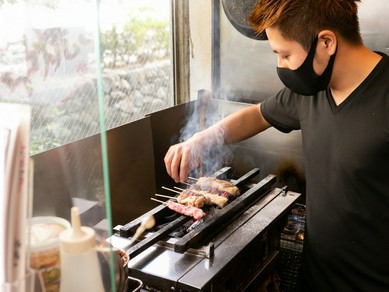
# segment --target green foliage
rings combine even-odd
[[[115,25],[109,31],[102,33],[101,42],[102,54],[110,52],[114,61],[119,57],[123,57],[125,55],[138,57],[139,62],[153,61],[158,58],[165,57],[169,49],[170,31],[170,27],[168,22],[154,19],[150,17],[146,18],[131,17],[119,33]]]

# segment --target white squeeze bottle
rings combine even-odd
[[[100,292],[104,292],[103,282],[101,277],[100,266],[96,250],[96,245],[95,232],[91,227],[81,226],[79,211],[77,207],[73,207],[71,210],[71,221],[72,227],[64,231],[60,234],[60,247],[61,275],[60,292],[75,292],[80,291]]]

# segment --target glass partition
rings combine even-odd
[[[33,218],[59,218],[71,222],[71,207],[77,207],[80,213],[81,224],[94,229],[100,247],[107,245],[106,239],[111,235],[112,223],[106,131],[139,119],[152,112],[174,105],[173,86],[171,0],[98,1],[82,0],[24,0],[0,1],[0,103],[30,104],[31,110],[30,154],[34,162],[34,185],[32,213]],[[111,279],[115,270],[112,256],[108,256]],[[104,283],[105,287],[121,285],[112,280]]]

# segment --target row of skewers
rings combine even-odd
[[[176,194],[175,196],[171,196],[162,194],[155,194],[157,197],[169,199],[166,201],[154,198],[150,198],[152,200],[165,205],[170,209],[181,214],[191,217],[197,222],[207,215],[202,208],[206,206],[215,206],[219,208],[222,208],[235,198],[240,195],[239,189],[233,184],[227,181],[211,177],[201,177],[198,179],[190,177],[190,179],[196,181],[194,184],[184,183],[188,187],[185,189],[174,186],[174,189],[163,187],[162,188]],[[155,224],[155,220],[153,216],[148,216],[143,219],[140,225],[137,229],[131,240],[131,244],[135,242],[146,229],[151,229]]]
[[[184,183],[188,187],[185,189],[174,186],[174,189],[163,187],[162,188],[174,193],[176,196],[172,196],[160,194],[155,194],[157,197],[169,199],[166,201],[154,198],[150,199],[164,205],[168,208],[183,215],[191,217],[198,223],[201,219],[207,215],[202,208],[206,206],[215,206],[222,209],[225,206],[231,201],[240,195],[240,191],[235,185],[230,182],[212,177],[201,177],[198,179],[190,177],[190,179],[196,181],[194,184]],[[130,243],[134,243],[146,229],[150,229],[154,227],[155,223],[155,219],[152,215],[144,218],[133,236]]]
[[[206,214],[201,208],[208,206],[214,205],[220,208],[222,208],[235,198],[240,195],[239,189],[233,184],[227,181],[211,177],[200,177],[199,179],[191,178],[192,180],[196,180],[196,184],[187,184],[188,188],[184,189],[176,187],[172,189],[164,187],[162,188],[175,193],[179,196],[169,196],[161,194],[156,194],[156,196],[161,197],[168,198],[168,201],[164,201],[153,198],[150,199],[166,205],[170,209],[184,215],[192,217],[196,220],[203,218]]]

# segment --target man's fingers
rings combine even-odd
[[[167,172],[171,177],[172,173],[171,170],[171,166],[173,154],[172,147],[170,147],[168,151],[165,155],[164,159],[165,167]]]
[[[184,143],[177,144],[170,147],[166,154],[164,158],[165,166],[168,174],[177,182],[181,181],[183,182],[187,181],[188,177],[189,171],[196,167],[198,164],[196,157],[192,157],[193,153],[190,144]]]
[[[173,179],[177,182],[179,181],[179,170],[181,162],[181,154],[175,151],[171,162],[170,168],[171,174],[170,174]]]
[[[188,155],[189,150],[182,146],[182,144],[178,144],[170,147],[164,159],[165,165],[167,172],[176,182],[180,182],[180,173],[182,178],[183,177],[187,176],[188,171],[187,169],[187,165],[189,161],[190,155]]]
[[[179,173],[179,178],[181,182],[186,182],[188,178],[189,166],[189,164],[191,156],[190,151],[184,151],[182,154],[180,166]]]

